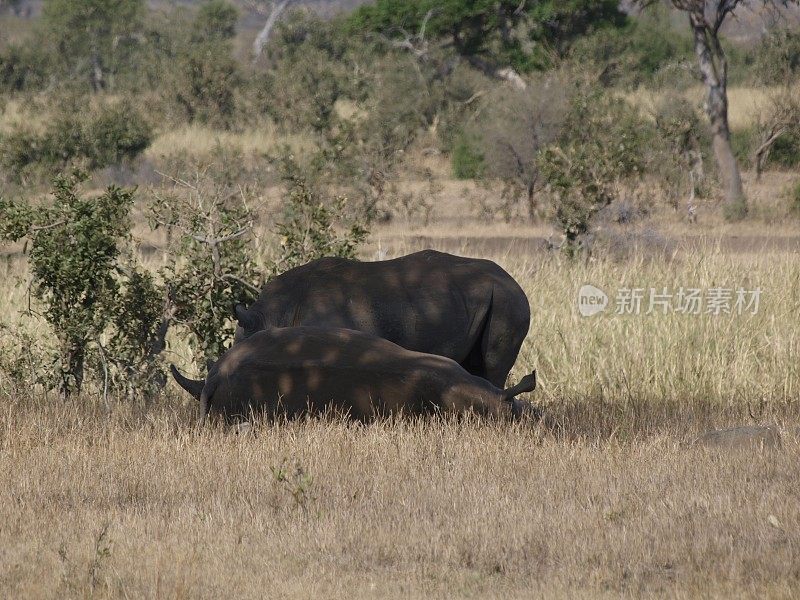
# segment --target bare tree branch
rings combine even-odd
[[[253,62],[257,61],[269,39],[272,31],[278,19],[290,4],[296,0],[274,0],[266,22],[255,39],[253,45]]]

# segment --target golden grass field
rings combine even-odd
[[[799,404],[800,263],[796,236],[784,244],[725,244],[753,230],[750,224],[685,240],[676,224],[670,252],[633,247],[628,256],[571,264],[555,253],[532,249],[498,225],[494,239],[428,227],[424,245],[494,258],[520,280],[531,302],[533,323],[511,379],[537,367],[541,386],[530,398],[546,410],[541,423],[487,423],[476,419],[383,422],[366,426],[316,419],[297,423],[259,424],[242,436],[220,426],[197,426],[194,402],[173,385],[155,407],[112,401],[110,415],[95,391],[66,404],[0,380],[0,597],[46,598],[314,598],[747,597],[794,598],[800,590],[800,415]],[[578,316],[576,290],[590,282],[613,294],[617,287],[761,287],[764,291],[757,315]],[[691,441],[708,429],[747,424],[776,424],[782,436],[781,448],[726,451],[694,446]],[[0,291],[0,313],[16,327],[34,327],[18,315],[26,293],[14,280],[25,275],[17,258],[8,258]],[[389,257],[420,248],[418,235],[378,228],[363,256],[372,259],[378,242]],[[172,339],[169,359],[180,361],[189,353],[180,339]]]
[[[745,173],[751,218],[737,225],[724,224],[715,199],[702,201],[696,226],[668,207],[629,228],[606,228],[590,260],[570,262],[544,246],[554,233],[549,225],[481,218],[474,201],[498,192],[492,188],[448,179],[449,166],[442,157],[427,157],[425,166],[441,179],[428,224],[410,214],[375,228],[360,258],[392,257],[428,247],[495,260],[517,278],[531,300],[532,325],[510,380],[537,368],[540,386],[529,398],[545,411],[541,422],[491,423],[476,419],[379,422],[365,427],[324,418],[292,423],[256,423],[250,433],[238,434],[219,425],[198,426],[194,401],[173,384],[154,406],[111,398],[109,411],[96,388],[65,404],[43,390],[21,388],[0,371],[0,598],[578,598],[615,597],[794,598],[800,595],[800,247],[797,218],[790,218],[784,193],[796,174],[768,172],[760,183]],[[612,314],[618,288],[761,288],[757,314]],[[155,163],[179,148],[201,157],[211,156],[218,144],[239,150],[245,159],[284,142],[300,153],[313,145],[313,138],[288,137],[267,123],[241,135],[195,126],[162,130],[144,158]],[[42,325],[25,316],[27,272],[17,246],[0,251],[0,323],[44,341],[49,334]],[[740,425],[772,425],[781,433],[781,447],[731,451],[697,446],[693,441],[705,431]],[[731,119],[735,128],[751,127],[766,92],[731,90]],[[578,289],[584,284],[593,284],[611,295],[612,306],[602,315],[584,319],[576,309]],[[166,358],[187,369],[191,353],[185,340],[173,333]],[[11,102],[0,117],[0,130],[27,119],[25,108]],[[407,178],[403,189],[425,195],[427,183]],[[640,91],[629,99],[646,110],[653,96]],[[265,189],[258,199],[267,205],[279,199],[275,190]],[[139,205],[136,233],[147,236]],[[1,351],[16,339],[0,331]],[[148,260],[158,261],[158,238],[146,240],[156,250]]]

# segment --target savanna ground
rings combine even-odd
[[[531,398],[546,410],[543,422],[508,425],[475,420],[392,422],[363,426],[314,419],[300,423],[258,424],[247,435],[195,424],[194,402],[173,388],[153,407],[113,401],[108,411],[99,394],[88,393],[65,404],[41,393],[3,387],[0,417],[0,589],[4,597],[412,597],[796,597],[800,583],[800,448],[798,398],[798,310],[800,306],[799,243],[791,223],[722,225],[710,217],[692,228],[666,214],[657,234],[618,230],[619,249],[584,262],[567,260],[530,239],[550,232],[460,218],[455,193],[450,216],[410,229],[392,225],[374,230],[363,258],[390,257],[428,246],[495,259],[518,279],[532,302],[532,326],[511,379],[537,367],[541,383]],[[756,315],[602,315],[583,319],[576,310],[577,289],[589,282],[613,294],[618,287],[760,287],[764,292]],[[754,423],[779,425],[782,447],[731,452],[694,446],[692,440],[707,429]],[[11,256],[4,264],[3,317],[14,323],[25,300],[22,263]],[[173,339],[170,355],[179,361],[185,349]]]
[[[374,223],[360,259],[390,258],[425,248],[496,260],[520,282],[532,304],[531,328],[510,380],[537,368],[540,386],[529,398],[544,410],[541,422],[492,423],[473,418],[387,421],[363,426],[325,418],[289,423],[258,423],[242,434],[218,424],[198,425],[195,402],[173,384],[150,404],[105,395],[95,384],[65,403],[39,386],[24,387],[0,370],[0,598],[263,598],[798,597],[800,588],[800,274],[796,171],[771,169],[758,182],[748,169],[744,175],[750,211],[744,222],[727,223],[714,193],[696,198],[697,223],[687,223],[686,198],[679,195],[676,211],[643,184],[635,201],[647,205],[647,217],[597,219],[591,257],[569,260],[555,248],[560,234],[545,218],[529,225],[524,206],[501,216],[499,183],[454,180],[448,158],[437,151],[436,132],[424,130],[406,150],[396,177],[397,198],[412,192],[408,206],[396,205],[391,223]],[[111,182],[140,185],[134,232],[148,266],[160,267],[165,240],[146,226],[143,196],[170,158],[185,152],[203,163],[224,148],[248,168],[264,168],[264,153],[286,145],[297,155],[311,154],[319,140],[306,131],[289,131],[266,118],[229,129],[196,122],[158,122],[152,142],[133,169],[111,167],[93,173],[92,192]],[[680,288],[763,290],[756,314],[645,314],[614,315],[617,289],[636,288],[676,291]],[[0,250],[0,323],[37,341],[51,334],[41,320],[27,316],[29,275],[20,243]],[[774,425],[781,434],[780,447],[722,450],[693,443],[705,431],[742,425]],[[731,124],[736,137],[753,130],[774,88],[742,84],[731,88]],[[42,131],[53,117],[47,102],[35,96],[3,99],[0,135],[23,127]],[[576,303],[580,286],[592,284],[608,292],[612,306],[595,317],[580,317]],[[258,227],[269,230],[283,198],[273,176],[255,197],[265,213]],[[652,114],[666,92],[641,89],[618,93],[643,113]],[[197,376],[187,341],[172,333],[165,357]],[[19,370],[37,371],[34,349],[21,348]],[[702,89],[690,86],[679,92],[693,103],[701,101]],[[346,116],[358,108],[340,99],[334,112]],[[46,187],[34,185],[30,196],[40,200]]]

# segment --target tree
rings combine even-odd
[[[713,149],[726,200],[725,213],[729,219],[740,219],[746,214],[747,208],[739,167],[732,147],[728,113],[727,83],[728,79],[728,62],[720,37],[722,27],[731,17],[735,18],[737,10],[742,7],[759,3],[766,5],[785,5],[795,0],[668,0],[674,8],[687,14],[694,42],[694,48],[702,80],[707,89],[706,111],[710,123]],[[653,4],[658,0],[637,0],[638,5],[645,6]]]
[[[106,88],[106,74],[114,63],[117,50],[123,46],[119,43],[125,39],[129,39],[141,29],[145,5],[144,0],[82,0],[78,2],[71,0],[46,0],[43,9],[43,22],[47,35],[55,41],[57,54],[67,63],[67,68],[75,74],[88,77],[94,92]]]
[[[211,0],[202,6],[191,24],[191,36],[178,61],[179,77],[173,92],[177,102],[184,110],[189,121],[198,121],[212,123],[226,127],[230,127],[236,106],[235,90],[241,81],[237,62],[233,55],[233,40],[238,12],[226,0]]]
[[[250,4],[254,10],[266,16],[267,20],[255,39],[253,45],[253,62],[257,61],[268,41],[274,27],[281,15],[295,0],[275,0],[270,3],[266,3],[262,1],[253,0]],[[266,8],[265,4],[269,4],[269,10]]]
[[[519,83],[517,72],[549,66],[553,55],[563,54],[573,40],[594,28],[625,22],[625,15],[619,11],[616,0],[453,0],[379,0],[373,5],[366,5],[357,10],[349,21],[355,30],[377,33],[387,39],[396,47],[410,50],[419,56],[427,53],[426,38],[437,39],[441,45],[452,47],[458,55],[489,75]]]
[[[101,196],[93,198],[80,195],[78,187],[86,178],[85,174],[77,173],[69,177],[58,176],[54,181],[54,203],[50,206],[36,207],[26,204],[0,200],[0,239],[16,241],[27,237],[31,245],[29,258],[32,274],[32,294],[42,305],[43,317],[53,328],[58,340],[60,363],[60,393],[64,399],[80,391],[84,378],[84,368],[89,344],[97,341],[111,319],[118,291],[117,269],[121,243],[131,231],[129,217],[134,198],[133,191],[111,187]]]

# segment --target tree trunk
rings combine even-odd
[[[85,345],[83,340],[73,339],[65,341],[62,351],[61,360],[62,364],[61,369],[60,397],[66,401],[73,393],[79,393],[81,389],[84,375]]]
[[[103,68],[99,53],[96,49],[93,49],[91,55],[91,83],[93,91],[97,93],[105,89],[105,81]]]
[[[268,41],[272,30],[281,14],[293,0],[275,0],[270,13],[265,24],[255,39],[253,47],[253,62],[255,63],[259,58],[264,47]]]
[[[724,191],[726,207],[726,216],[733,218],[741,218],[746,213],[746,202],[739,167],[732,148],[728,118],[727,77],[727,59],[718,38],[718,32],[709,28],[702,13],[690,13],[690,20],[693,32],[695,50],[701,74],[707,89],[706,111],[710,122],[714,154]]]

